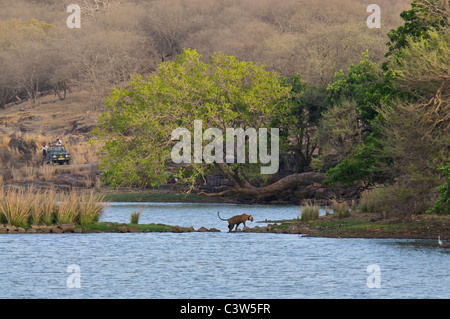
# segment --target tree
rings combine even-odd
[[[392,30],[387,34],[390,40],[387,44],[389,47],[386,57],[396,56],[401,48],[406,47],[410,40],[426,36],[428,31],[432,29],[441,30],[450,27],[450,8],[448,0],[414,0],[411,5],[411,9],[403,12],[400,14],[401,18],[405,21],[404,24]],[[385,63],[383,67],[386,69],[388,63]]]
[[[187,49],[174,61],[161,63],[154,75],[148,77],[136,76],[128,89],[116,90],[108,97],[106,104],[108,110],[100,116],[99,126],[93,134],[104,144],[101,168],[104,172],[105,180],[113,186],[122,185],[150,185],[156,187],[167,181],[170,175],[169,169],[174,166],[170,154],[175,142],[171,140],[171,133],[181,126],[193,132],[195,120],[202,120],[203,127],[218,128],[224,132],[228,128],[270,128],[270,118],[284,115],[286,102],[290,97],[290,87],[282,85],[279,76],[249,62],[241,62],[234,57],[217,53],[212,55],[208,63],[201,62],[201,56],[194,50]],[[187,163],[177,169],[176,176],[181,180],[190,184],[190,190],[210,169],[217,169],[230,181],[230,186],[227,190],[213,195],[231,193],[251,196],[256,199],[271,196],[297,184],[307,183],[322,180],[322,176],[311,173],[290,175],[265,187],[257,187],[251,184],[253,173],[263,163],[229,164],[224,159],[223,163]]]
[[[378,109],[390,99],[392,93],[390,81],[386,79],[382,71],[376,63],[369,61],[368,50],[362,54],[362,59],[357,65],[351,64],[346,75],[342,70],[335,75],[336,80],[327,87],[327,93],[326,101],[331,107],[324,116],[319,126],[318,137],[320,144],[321,153],[314,163],[315,169],[322,169],[326,158],[331,155],[335,156],[338,164],[326,172],[330,183],[342,182],[348,184],[356,182],[362,183],[366,186],[386,179],[382,166],[390,160],[385,155],[380,139],[380,134]]]
[[[283,78],[283,83],[291,88],[291,97],[286,104],[286,109],[285,116],[279,117],[279,122],[273,124],[282,127],[282,135],[285,139],[286,143],[287,151],[293,152],[296,165],[295,171],[298,173],[306,172],[311,170],[310,166],[312,157],[318,146],[318,140],[314,137],[322,115],[326,108],[326,104],[324,103],[325,95],[324,90],[308,85],[303,81],[301,74],[295,73],[291,77]]]

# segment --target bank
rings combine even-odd
[[[137,233],[160,232],[171,232],[175,233],[194,232],[221,232],[218,229],[201,227],[196,230],[192,227],[185,227],[151,223],[152,224],[130,224],[110,222],[97,222],[86,225],[81,225],[73,223],[68,223],[62,224],[58,223],[50,225],[41,224],[39,225],[31,225],[25,228],[6,224],[0,224],[0,234],[31,234],[42,233],[51,234],[74,233]]]
[[[383,217],[378,214],[362,213],[354,210],[348,217],[340,218],[332,214],[321,216],[315,220],[303,222],[299,219],[276,221],[266,227],[254,227],[249,231],[256,232],[297,233],[304,236],[317,237],[348,238],[387,238],[422,239],[436,239],[437,242],[438,235],[442,240],[450,240],[450,216],[446,215],[425,214],[408,216],[407,218],[391,217]]]

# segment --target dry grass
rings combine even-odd
[[[51,165],[43,165],[39,167],[39,171],[40,179],[44,181],[49,181],[54,177],[55,173],[55,168]]]
[[[4,147],[5,148],[9,146],[9,143],[11,139],[11,137],[5,134],[1,134],[0,137],[0,147]]]
[[[0,222],[9,224],[20,227],[26,228],[31,224],[35,224],[44,223],[49,225],[55,222],[65,223],[74,222],[85,226],[98,221],[102,213],[105,206],[104,201],[104,196],[92,191],[88,194],[75,191],[68,193],[57,193],[54,189],[46,190],[41,190],[30,187],[18,189],[6,189],[0,186]]]
[[[26,166],[22,168],[23,175],[22,173],[23,179],[24,181],[28,181],[30,182],[35,180],[36,175],[37,171],[35,167],[31,166]]]
[[[22,179],[22,173],[20,169],[14,168],[12,167],[10,170],[12,177],[13,181],[16,182],[20,182]]]
[[[314,220],[319,218],[319,206],[317,205],[312,204],[311,202],[307,202],[306,204],[301,207],[302,214],[301,215],[301,221],[307,222],[308,221]]]
[[[336,213],[339,218],[345,218],[350,216],[350,208],[347,202],[345,201],[341,203],[338,202],[334,200],[333,199],[331,207],[335,215]]]

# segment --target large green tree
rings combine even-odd
[[[307,183],[321,178],[308,174],[298,174],[263,187],[255,187],[251,182],[254,176],[265,178],[254,172],[264,165],[260,162],[238,164],[225,162],[208,164],[191,162],[175,166],[171,155],[175,142],[171,138],[173,131],[180,127],[185,128],[192,133],[195,128],[194,121],[202,121],[203,130],[210,128],[218,128],[225,136],[226,129],[269,128],[272,119],[285,116],[287,111],[286,103],[290,98],[291,87],[282,82],[279,76],[249,62],[238,61],[235,57],[217,53],[211,56],[207,62],[203,62],[200,55],[194,50],[187,49],[173,61],[161,63],[154,74],[146,77],[140,76],[134,77],[129,88],[113,91],[106,102],[108,110],[100,115],[100,123],[94,134],[103,145],[103,155],[101,167],[104,173],[105,181],[113,186],[122,185],[150,185],[156,187],[166,182],[170,176],[176,176],[177,180],[193,187],[211,170],[217,170],[229,179],[229,188],[217,194],[228,192],[250,196],[256,199],[267,197],[300,183]],[[194,151],[187,157],[193,159]],[[221,143],[216,135],[213,140]],[[203,145],[208,143],[204,140]]]

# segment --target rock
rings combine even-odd
[[[128,231],[127,227],[125,226],[127,225],[121,225],[118,227],[118,231],[121,233],[127,233]]]
[[[179,226],[174,226],[171,231],[174,233],[182,233],[183,231],[183,229]]]
[[[32,228],[28,229],[27,233],[37,233],[37,229],[35,228]]]
[[[134,233],[138,232],[138,230],[137,226],[130,226],[129,231],[130,232]]]
[[[8,232],[6,228],[7,227],[0,227],[0,234],[6,234]]]
[[[20,227],[18,227],[17,230],[18,233],[26,233],[26,230],[24,228]]]
[[[54,233],[63,233],[62,228],[61,230],[60,226],[55,226],[51,227],[51,232]]]
[[[211,228],[210,227],[209,232],[220,232],[220,230],[215,228]]]
[[[75,224],[73,223],[65,223],[67,224],[63,224],[57,227],[61,229],[63,233],[69,232],[73,232],[75,229]]]
[[[82,229],[80,228],[75,228],[74,231],[74,233],[82,233]]]
[[[288,229],[287,227],[288,233],[293,234],[300,234],[301,232],[300,233],[300,228],[298,226],[292,225],[293,226],[289,226]]]
[[[208,230],[208,229],[204,227],[200,227],[197,231],[198,232],[207,232]]]
[[[242,231],[244,232],[248,232],[252,230],[248,227],[246,226],[244,227],[243,227]]]
[[[326,189],[324,188],[317,188],[314,194],[314,199],[318,200],[323,199],[328,199],[328,193]]]
[[[17,231],[17,227],[12,225],[8,225],[10,224],[6,225],[6,228],[9,233],[15,232]]]
[[[52,227],[51,226],[41,225],[39,226],[39,230],[45,233],[50,233],[52,229]]]
[[[31,229],[35,229],[35,230],[39,229],[39,225],[33,224],[31,225]]]

